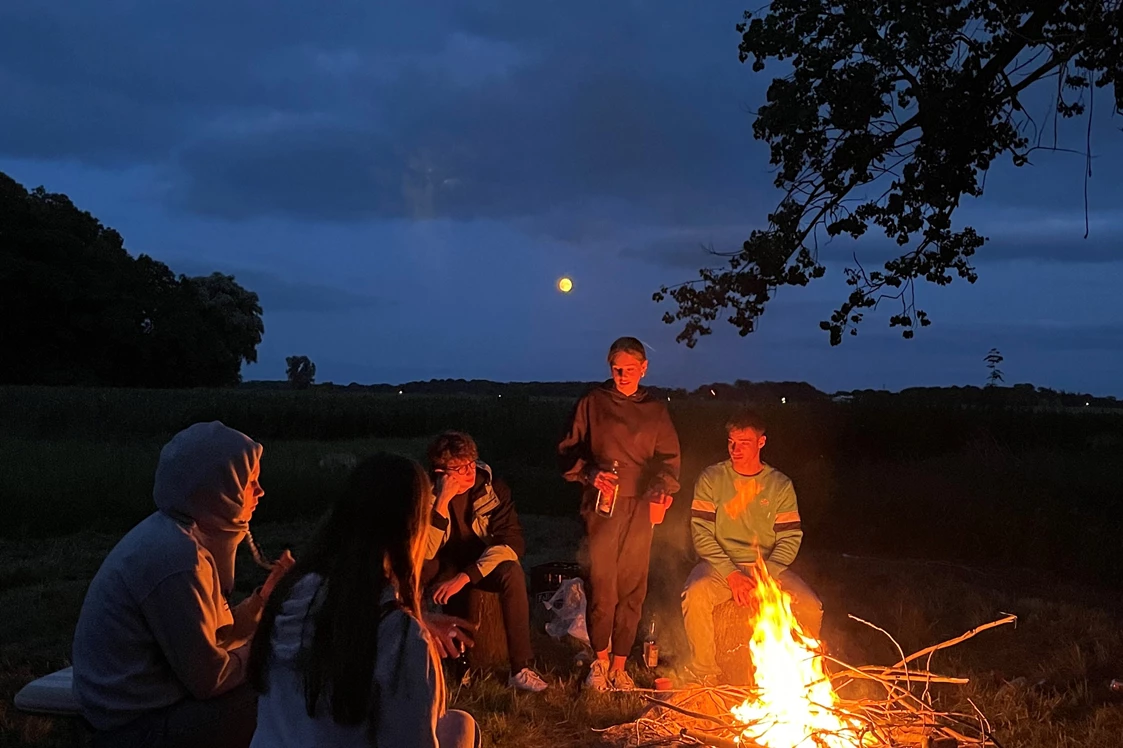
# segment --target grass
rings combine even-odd
[[[849,612],[887,628],[908,651],[942,641],[1008,611],[1020,615],[1019,626],[987,633],[936,659],[935,669],[973,678],[966,689],[940,692],[949,707],[970,711],[968,697],[987,712],[1009,746],[1116,746],[1123,731],[1123,707],[1105,687],[1112,676],[1123,675],[1120,605],[1111,595],[1123,574],[1118,542],[1123,529],[1118,477],[1123,471],[1123,416],[1061,413],[823,404],[763,408],[770,425],[766,460],[793,477],[807,534],[798,570],[819,591],[827,610],[823,637],[834,652],[853,664],[895,661],[893,645],[845,616]],[[159,449],[174,432],[195,421],[220,419],[264,443],[263,484],[267,492],[255,518],[255,534],[269,552],[300,545],[342,480],[343,470],[320,466],[326,456],[386,449],[420,457],[430,436],[443,428],[463,428],[477,436],[483,455],[508,481],[528,527],[529,565],[573,557],[579,541],[574,491],[558,477],[553,451],[573,402],[563,399],[194,390],[177,392],[0,387],[0,680],[0,745],[70,745],[70,734],[55,722],[13,714],[9,699],[28,680],[68,664],[70,639],[86,586],[106,553],[125,530],[151,511],[151,484]],[[478,716],[492,746],[595,745],[594,729],[632,718],[641,707],[634,698],[580,695],[573,647],[549,641],[542,632],[536,644],[557,687],[541,697],[513,694],[498,680],[484,678],[456,694],[456,702]],[[683,490],[657,534],[648,606],[659,622],[661,648],[671,664],[686,651],[677,596],[689,567],[689,488],[702,467],[724,456],[722,423],[733,404],[693,400],[670,403],[683,446]],[[240,564],[240,588],[249,590],[261,574],[246,558]]]
[[[1109,582],[1123,578],[1123,554],[1103,553],[1123,532],[1123,505],[1116,500],[1123,453],[1110,445],[1123,442],[1123,415],[1079,414],[823,404],[763,408],[770,425],[766,459],[795,480],[806,529],[818,548],[1025,566]],[[571,517],[576,509],[576,493],[559,478],[553,451],[573,403],[564,399],[233,390],[147,391],[0,387],[0,448],[6,463],[0,474],[0,538],[50,537],[90,528],[121,533],[148,512],[152,478],[159,449],[174,432],[194,421],[218,418],[264,443],[263,482],[268,495],[260,510],[260,521],[306,520],[319,514],[338,484],[342,472],[320,469],[320,457],[335,452],[363,453],[382,446],[420,456],[430,435],[449,426],[470,431],[479,440],[483,456],[508,480],[523,511]],[[723,421],[733,404],[685,399],[670,404],[683,446],[683,499],[701,467],[724,457]]]
[[[827,611],[823,637],[836,655],[858,664],[896,661],[896,649],[879,634],[848,619],[847,612],[872,621],[892,632],[908,652],[956,635],[1005,611],[1020,615],[1018,626],[994,630],[937,657],[932,668],[943,673],[970,676],[970,686],[945,688],[938,696],[946,706],[970,710],[969,698],[989,716],[1005,746],[1106,748],[1118,746],[1123,729],[1123,701],[1107,690],[1108,681],[1123,670],[1123,637],[1118,600],[1105,592],[1058,577],[924,561],[902,561],[810,551],[800,557],[797,568],[822,596]],[[65,723],[16,714],[9,703],[16,690],[31,679],[68,664],[70,639],[87,583],[118,536],[89,530],[63,538],[0,541],[0,649],[0,746],[69,746],[72,737]],[[597,729],[633,719],[643,707],[635,697],[581,693],[574,645],[550,640],[541,630],[543,612],[535,609],[535,645],[552,688],[540,696],[507,690],[503,672],[479,678],[452,693],[455,706],[474,713],[484,730],[487,745],[520,748],[597,746]],[[648,607],[657,617],[668,671],[685,649],[676,595],[689,566],[669,527],[658,535]],[[527,514],[524,518],[531,552],[526,565],[573,558],[580,533],[575,521]],[[256,534],[267,550],[300,546],[310,531],[308,522],[263,524]],[[250,589],[262,574],[244,557],[239,560],[239,588]],[[653,673],[636,669],[637,681],[650,683]]]

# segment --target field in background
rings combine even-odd
[[[823,636],[835,654],[857,664],[895,661],[895,649],[879,634],[846,618],[849,612],[886,627],[911,652],[1009,612],[1020,614],[1019,626],[991,632],[937,659],[933,669],[973,678],[969,688],[942,692],[942,704],[970,712],[969,698],[990,716],[1007,747],[1116,746],[1123,731],[1123,706],[1105,687],[1110,678],[1123,673],[1123,639],[1119,627],[1120,536],[1123,417],[1109,414],[1070,414],[830,404],[763,407],[770,424],[766,459],[795,480],[807,535],[797,568],[817,589],[827,609]],[[27,680],[68,664],[70,639],[86,586],[105,554],[124,530],[151,511],[151,483],[160,446],[176,431],[196,421],[218,418],[265,444],[263,482],[267,492],[255,518],[256,536],[269,553],[300,545],[338,486],[344,471],[320,463],[331,455],[387,449],[420,457],[431,434],[448,427],[472,431],[488,460],[510,481],[528,532],[528,564],[574,557],[580,532],[574,520],[576,495],[557,475],[553,451],[573,403],[568,399],[430,396],[308,392],[160,391],[0,388],[0,611],[0,727],[0,746],[56,747],[72,744],[64,725],[14,714],[9,699]],[[581,694],[571,648],[545,639],[538,610],[536,644],[555,687],[541,697],[511,693],[494,677],[455,692],[455,703],[478,716],[490,746],[595,746],[595,729],[633,718],[642,706],[635,698]],[[657,616],[666,659],[672,663],[685,649],[677,597],[690,562],[687,527],[690,486],[701,467],[724,456],[723,421],[734,403],[687,400],[670,403],[684,447],[684,491],[657,533],[648,610]],[[245,558],[239,563],[239,588],[251,589],[262,573]]]
[[[1086,580],[1115,584],[1123,575],[1123,558],[1117,543],[1123,532],[1123,415],[851,405],[826,403],[763,407],[770,429],[765,459],[794,478],[810,549],[1003,565],[1061,572]],[[86,528],[119,533],[151,511],[151,482],[160,446],[176,431],[196,421],[219,419],[264,443],[263,484],[267,492],[255,522],[308,519],[319,515],[337,488],[343,471],[320,466],[324,456],[386,448],[421,457],[427,439],[443,428],[460,428],[475,434],[484,456],[510,483],[521,512],[573,517],[577,495],[557,474],[553,452],[573,404],[571,400],[527,397],[380,395],[363,393],[220,390],[148,391],[112,389],[0,388],[0,538],[53,537]],[[661,532],[667,542],[685,552],[689,489],[700,468],[724,456],[723,422],[734,402],[683,400],[669,403],[683,444],[685,487]]]

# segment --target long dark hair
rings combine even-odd
[[[322,698],[330,705],[330,713],[336,724],[355,725],[368,718],[371,736],[378,727],[378,695],[374,676],[383,593],[394,577],[401,608],[414,617],[420,618],[419,578],[430,483],[421,465],[405,457],[379,453],[361,461],[350,474],[345,488],[310,543],[270,597],[252,644],[247,678],[258,693],[266,693],[272,654],[271,640],[276,617],[299,579],[312,572],[324,580],[315,594],[305,625],[315,626],[310,643],[302,642],[296,665],[303,681],[307,714],[313,718]]]

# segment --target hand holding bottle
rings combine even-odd
[[[614,491],[619,480],[618,475],[610,471],[599,470],[593,474],[592,481],[593,486],[603,493],[608,494]]]
[[[595,506],[596,513],[604,517],[611,517],[614,510],[619,489],[619,464],[618,460],[613,460],[611,472],[602,471],[594,476],[594,484],[598,489]]]

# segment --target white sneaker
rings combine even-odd
[[[547,689],[548,685],[536,672],[529,668],[524,668],[516,674],[509,677],[508,686],[515,689],[537,693]]]
[[[636,687],[634,681],[626,671],[622,670],[612,670],[609,674],[609,682],[611,689],[619,691],[633,691]]]
[[[608,670],[609,666],[607,661],[599,659],[594,659],[584,683],[585,687],[598,691],[606,691],[610,688],[608,680],[609,676]]]

